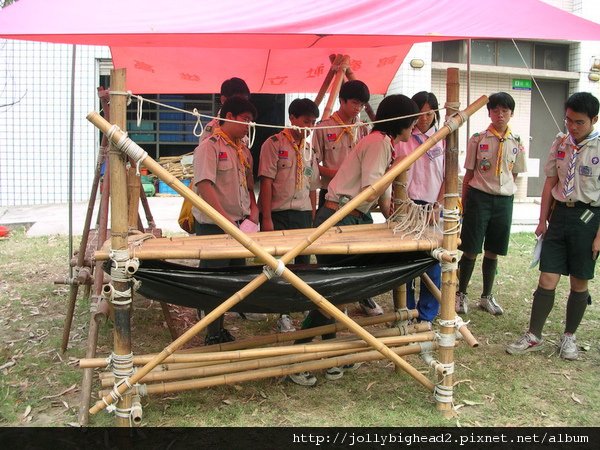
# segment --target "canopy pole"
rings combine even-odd
[[[460,126],[468,117],[487,103],[487,96],[482,96],[479,100],[458,115],[451,117],[442,128],[421,145],[410,155],[392,168],[377,181],[353,198],[317,228],[313,230],[306,239],[284,255],[281,259],[277,260],[229,221],[224,218],[206,202],[147,155],[145,151],[130,139],[117,127],[113,127],[95,112],[88,114],[87,119],[108,135],[113,143],[118,143],[120,148],[136,161],[141,163],[177,192],[186,198],[226,232],[264,261],[275,271],[283,270],[280,275],[322,309],[342,323],[383,355],[402,367],[405,371],[428,389],[433,390],[433,382],[380,342],[284,266],[329,229],[341,220],[369,197],[381,195],[397,175],[403,171],[438,142]],[[125,392],[128,384],[133,385],[171,354],[182,346],[213,321],[238,303],[268,280],[267,274],[264,272],[208,314],[179,338],[168,346],[152,361],[136,372],[127,382],[115,387],[115,397]],[[114,396],[110,395],[104,397],[90,409],[90,413],[95,414],[114,402]]]
[[[331,67],[336,71],[335,76],[331,85],[331,89],[329,95],[322,118],[322,120],[329,118],[333,110],[333,106],[338,96],[342,82],[343,82],[345,74],[349,64],[349,56],[346,55],[341,58],[341,63],[336,66]]]

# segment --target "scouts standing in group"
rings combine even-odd
[[[361,139],[368,134],[368,128],[364,126],[355,126],[358,121],[358,116],[370,98],[370,93],[366,84],[358,80],[346,81],[340,88],[339,94],[340,108],[328,118],[319,123],[313,134],[313,147],[320,165],[319,170],[321,178],[321,189],[319,195],[319,210],[323,207],[329,183],[345,160],[347,156]],[[383,314],[383,310],[371,297],[358,302],[361,308],[369,317]]]
[[[456,294],[455,305],[456,313],[467,313],[468,309],[467,290],[474,268],[477,256],[484,248],[484,255],[482,265],[483,290],[477,306],[494,315],[503,314],[503,310],[492,293],[496,273],[498,256],[507,254],[512,219],[513,201],[517,188],[515,181],[518,174],[526,171],[526,156],[519,136],[513,134],[509,126],[509,122],[514,113],[515,100],[504,91],[490,95],[487,107],[491,123],[487,130],[473,135],[468,142],[464,167],[466,171],[463,181],[462,191],[463,219],[460,250],[464,251],[459,264],[459,288]]]
[[[416,120],[413,116],[420,111],[414,101],[403,95],[392,95],[383,99],[377,110],[376,121],[372,132],[360,141],[343,162],[336,175],[330,182],[324,205],[318,210],[315,222],[315,228],[323,223],[348,201],[379,180],[389,168],[392,161],[393,147],[396,142],[408,140]],[[390,210],[390,199],[386,192],[389,185],[379,191],[374,193],[336,225],[348,225],[369,224],[373,222],[369,212],[374,203],[378,202],[385,216]],[[302,325],[302,329],[312,328],[335,323],[334,319],[327,317],[316,308],[308,314]],[[341,378],[345,371],[354,370],[359,367],[360,362],[341,367],[333,367],[327,370],[325,376],[329,381]],[[312,386],[316,384],[316,377],[309,372],[303,372],[288,376],[292,381],[303,386]],[[326,264],[335,263],[341,255],[317,255],[317,262]],[[336,337],[335,333],[323,335],[323,339],[331,339]],[[295,340],[296,344],[308,342],[313,338]]]
[[[436,144],[424,155],[415,161],[407,171],[407,195],[415,203],[419,205],[434,205],[442,202],[444,187],[444,172],[445,142],[442,140]],[[412,153],[419,146],[437,131],[440,118],[438,100],[432,92],[420,91],[412,97],[422,113],[419,117],[409,140],[405,142],[399,142],[395,147],[396,158],[401,160]],[[415,305],[415,290],[412,282],[407,284],[407,305],[409,309],[417,309],[419,313],[418,321],[432,322],[439,312],[439,303],[433,293],[421,282],[418,304]],[[439,263],[434,265],[425,272],[439,289],[441,284],[441,267]]]
[[[534,233],[543,238],[540,260],[540,275],[537,288],[534,294],[528,331],[517,341],[507,346],[506,351],[511,354],[520,354],[541,349],[543,345],[542,331],[546,320],[554,304],[556,288],[562,274],[570,277],[570,292],[566,307],[566,321],[563,335],[560,342],[559,354],[563,359],[576,360],[578,355],[575,333],[591,300],[588,289],[588,281],[594,278],[595,265],[600,249],[600,146],[599,133],[593,129],[598,120],[599,102],[591,93],[579,92],[570,96],[565,105],[565,123],[568,134],[559,133],[552,145],[545,169],[546,180],[543,188],[539,223]]]
[[[259,166],[260,188],[259,205],[261,212],[261,231],[285,230],[311,228],[316,210],[316,192],[319,182],[317,162],[309,142],[306,142],[303,130],[287,128],[281,132],[267,139],[261,147]],[[319,111],[317,105],[310,99],[305,98],[293,100],[288,109],[291,126],[309,129],[314,127]],[[296,331],[289,314],[282,314],[278,320],[277,327],[280,332]],[[310,264],[310,255],[300,255],[295,258],[295,264]]]
[[[196,191],[203,199],[226,219],[238,226],[246,219],[258,225],[259,213],[254,195],[254,184],[252,170],[252,157],[249,150],[241,140],[248,134],[248,122],[256,120],[257,112],[253,104],[246,99],[234,96],[226,101],[222,108],[219,126],[209,138],[202,141],[194,151],[194,184]],[[224,234],[223,230],[197,208],[193,208],[196,235],[207,235]],[[223,325],[223,316],[208,326],[205,342],[206,345],[235,340]],[[222,260],[201,260],[199,265],[203,268],[244,265],[245,259],[226,259]],[[237,122],[229,122],[221,119],[233,120]]]

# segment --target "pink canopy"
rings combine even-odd
[[[384,93],[412,44],[417,42],[471,38],[600,40],[600,25],[578,17],[536,0],[313,0],[221,0],[210,2],[183,0],[168,2],[152,0],[106,0],[95,3],[78,0],[22,0],[0,11],[0,37],[53,42],[110,46],[115,67],[127,68],[128,89],[141,93],[168,93],[217,92],[223,79],[233,76],[245,78],[254,93],[317,92],[330,63],[328,56],[334,52],[351,55],[351,65],[358,78],[365,80],[374,93]]]

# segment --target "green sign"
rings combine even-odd
[[[515,90],[531,90],[532,88],[532,80],[530,79],[512,79],[512,89]]]

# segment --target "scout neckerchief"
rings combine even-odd
[[[245,189],[247,187],[246,170],[250,169],[250,165],[245,156],[243,150],[243,143],[239,139],[236,144],[220,127],[214,130],[213,136],[218,136],[222,138],[228,145],[232,147],[236,150],[238,159],[240,164],[239,175],[240,173],[240,181]]]
[[[295,151],[296,159],[295,187],[296,192],[297,191],[301,190],[303,186],[302,179],[302,175],[304,170],[304,166],[303,162],[302,153],[304,146],[304,138],[302,138],[299,145],[289,129],[284,129],[283,134],[289,141]]]
[[[503,136],[500,135],[491,123],[487,130],[493,134],[499,140],[499,144],[497,156],[496,171],[496,176],[500,176],[502,159],[503,155],[503,144],[504,142],[511,132],[510,127],[507,127]]]
[[[573,141],[573,139],[571,135],[566,136],[565,140],[567,141],[567,144],[571,146],[573,151],[572,152],[567,169],[567,174],[564,181],[563,189],[563,193],[566,198],[573,193],[574,189],[575,167],[577,158],[582,148],[589,142],[594,139],[598,137],[599,134],[596,130],[587,136],[581,143],[577,144]]]
[[[336,123],[342,127],[341,131],[338,135],[335,141],[336,143],[341,140],[344,133],[348,133],[350,136],[352,144],[354,144],[356,140],[356,127],[351,126],[347,126],[347,124],[341,120],[337,111],[330,117],[336,122]]]

